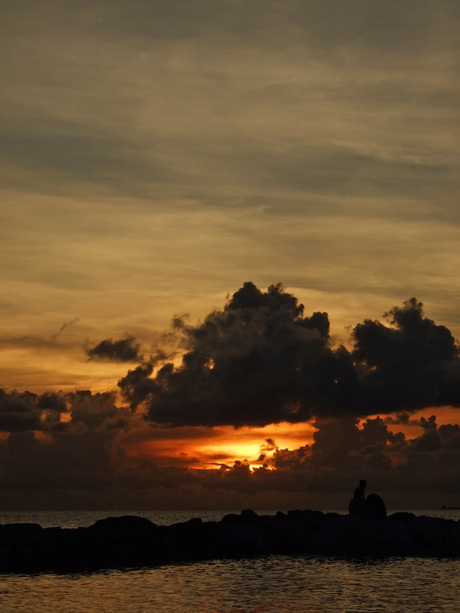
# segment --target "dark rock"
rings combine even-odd
[[[413,521],[416,517],[415,514],[408,512],[398,512],[388,516],[388,520],[392,521],[405,522]]]
[[[259,520],[259,516],[252,510],[250,509],[246,509],[242,511],[241,512],[240,516],[243,522],[248,523],[248,524],[255,523]]]
[[[116,516],[114,517],[108,517],[104,519],[98,520],[93,525],[88,527],[88,530],[97,532],[108,531],[112,532],[129,531],[129,532],[150,530],[156,528],[155,524],[146,518],[135,516]]]
[[[11,523],[0,526],[0,530],[5,533],[20,535],[27,535],[32,533],[36,533],[42,531],[42,527],[38,524],[32,523]]]
[[[324,515],[321,511],[301,510],[292,510],[287,512],[287,516],[288,520],[293,521],[297,521],[301,522],[314,517],[318,518]]]
[[[379,495],[372,493],[365,499],[353,498],[349,504],[349,516],[364,519],[384,519],[387,514],[385,503]]]
[[[226,515],[222,518],[221,522],[225,524],[226,523],[239,523],[241,519],[240,515],[232,513]]]
[[[199,518],[168,526],[157,526],[147,519],[131,516],[106,518],[87,528],[70,529],[52,528],[43,529],[35,524],[13,524],[0,526],[0,573],[73,572],[112,568],[125,568],[220,558],[249,557],[261,555],[298,554],[345,556],[427,556],[460,558],[460,522],[428,517],[417,517],[409,513],[396,513],[385,519],[362,519],[339,514],[297,510],[270,516],[258,516],[254,511],[244,510],[240,515],[232,514],[226,516],[219,522],[204,522]]]
[[[384,502],[381,497],[374,493],[373,493],[368,496],[366,500],[366,504],[368,508],[370,517],[373,519],[385,519],[387,515],[386,507]]]

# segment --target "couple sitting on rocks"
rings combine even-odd
[[[357,488],[355,489],[353,498],[349,504],[349,516],[356,517],[362,519],[383,519],[387,516],[385,504],[378,494],[371,494],[365,499],[365,489],[367,484],[365,480],[361,480]]]

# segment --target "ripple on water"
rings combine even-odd
[[[95,612],[100,613],[141,613],[154,611],[160,613],[204,613],[319,613],[338,612],[361,613],[407,611],[414,613],[450,613],[458,610],[459,592],[460,560],[444,560],[409,558],[395,558],[383,560],[335,559],[323,557],[309,558],[305,556],[273,556],[247,560],[220,560],[189,564],[164,566],[155,568],[68,575],[43,574],[34,576],[0,576],[0,610],[4,613],[32,611],[39,613]]]

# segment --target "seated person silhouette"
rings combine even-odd
[[[362,519],[384,519],[386,516],[386,508],[382,499],[376,494],[371,494],[365,499],[365,489],[367,484],[365,480],[361,480],[358,487],[354,491],[354,495],[349,504],[349,514],[350,516]]]
[[[359,483],[359,486],[355,489],[354,494],[354,499],[365,500],[365,489],[367,484],[365,480],[361,480]]]

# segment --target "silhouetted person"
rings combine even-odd
[[[355,489],[354,494],[354,499],[365,500],[365,489],[367,484],[365,480],[361,480],[359,483],[359,486]]]
[[[354,495],[349,504],[349,514],[350,516],[362,519],[384,519],[386,516],[386,506],[382,499],[377,494],[372,493],[365,499],[365,489],[367,484],[365,480],[361,480],[358,487],[354,491]]]

